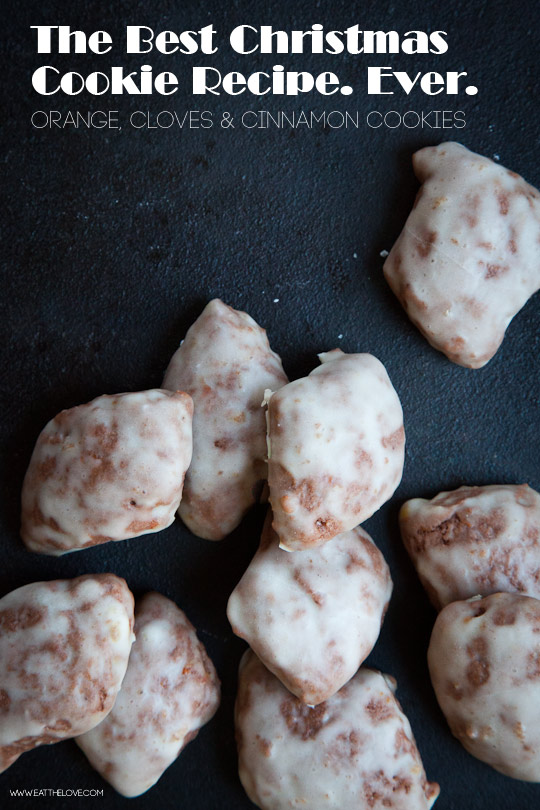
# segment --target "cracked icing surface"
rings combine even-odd
[[[253,652],[247,651],[240,664],[239,684],[235,710],[240,779],[250,799],[263,810],[290,810],[295,807],[305,807],[311,810],[429,810],[439,794],[439,785],[427,781],[409,723],[394,696],[395,682],[378,672],[363,668],[333,697],[315,707],[309,707],[288,692],[278,679],[267,670]]]
[[[526,485],[491,485],[480,487],[461,487],[453,491],[440,493],[430,501],[418,498],[406,502],[401,509],[399,519],[403,541],[432,602],[437,609],[453,601],[462,600],[478,594],[483,595],[498,592],[516,592],[540,598],[540,495]]]
[[[382,363],[370,354],[346,354],[338,349],[319,355],[322,364],[306,377],[288,384],[276,393],[267,392],[269,461],[268,480],[274,519],[273,525],[282,547],[292,551],[319,545],[363,522],[390,498],[400,482],[403,468],[405,439],[401,404]]]
[[[413,156],[413,168],[422,185],[405,226],[384,264],[385,277],[411,319],[433,346],[446,354],[450,360],[466,367],[477,368],[486,364],[497,351],[509,322],[540,286],[540,193],[518,175],[456,143],[445,143],[422,149]]]
[[[288,382],[279,357],[270,348],[265,332],[248,314],[233,309],[218,299],[213,299],[188,331],[185,339],[171,359],[163,384],[164,388],[185,390],[192,396],[194,403],[194,440],[192,464],[187,475],[179,515],[195,535],[217,541],[234,530],[247,510],[259,499],[262,483],[267,478],[265,428],[265,416],[261,405],[266,388],[279,388]]]
[[[193,404],[187,393],[156,390],[101,396],[88,403],[62,412],[49,422],[38,438],[23,485],[21,535],[26,545],[33,551],[56,555],[113,540],[121,540],[164,529],[172,523],[181,498],[184,476],[190,462],[192,449],[191,426]]]
[[[428,662],[433,686],[439,703],[453,734],[471,754],[509,777],[540,783],[540,600],[516,594],[498,593],[479,599],[451,603],[440,612],[434,627],[428,652]]]
[[[137,603],[135,627],[136,640],[133,646],[126,675],[113,709],[103,722],[79,738],[77,742],[95,768],[122,795],[130,797],[139,795],[150,788],[214,714],[219,704],[220,686],[214,667],[187,617],[174,603],[158,593],[149,593]]]
[[[124,676],[133,639],[133,598],[124,580],[110,574],[85,575],[75,579],[33,583],[22,587],[8,594],[0,600],[0,771],[6,770],[23,752],[43,744],[52,743],[85,732],[99,723],[111,710]]]
[[[271,526],[271,512],[268,513],[259,548],[244,575],[229,599],[227,614],[235,634],[245,639],[270,670],[277,675],[286,687],[306,703],[314,705],[328,699],[350,679],[370,652],[376,642],[392,590],[390,572],[382,555],[366,532],[359,527],[336,537],[321,547],[290,554],[279,548],[279,541]]]

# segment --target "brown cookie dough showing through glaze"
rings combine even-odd
[[[394,695],[395,681],[371,669],[361,669],[332,699],[310,708],[288,692],[278,679],[268,671],[251,650],[241,660],[235,714],[240,778],[248,796],[262,810],[289,810],[294,807],[304,807],[310,810],[430,810],[439,793],[439,785],[428,782],[409,723]]]
[[[56,555],[110,541],[117,541],[159,531],[171,525],[180,502],[185,474],[191,460],[192,444],[191,428],[193,408],[192,400],[186,393],[156,390],[101,396],[89,403],[63,411],[50,421],[39,436],[23,483],[21,536],[29,550]]]
[[[438,609],[451,602],[475,596],[499,592],[515,592],[540,598],[540,494],[526,485],[490,485],[481,487],[463,486],[453,491],[440,493],[430,501],[418,498],[407,501],[400,510],[399,521],[403,541],[432,603]]]
[[[183,749],[197,734],[199,729],[212,718],[219,705],[220,685],[214,667],[185,614],[172,602],[158,593],[149,593],[136,604],[135,641],[133,646],[126,675],[112,711],[99,725],[76,740],[79,745],[98,772],[121,794],[128,797],[138,796],[154,785]]]
[[[359,527],[336,537],[322,547],[289,553],[279,548],[279,541],[271,526],[272,515],[269,510],[259,548],[244,575],[229,599],[227,613],[235,634],[245,639],[265,664],[289,690],[307,704],[317,704],[329,698],[351,678],[370,652],[377,640],[392,590],[390,573],[384,558],[367,533]]]
[[[451,603],[440,612],[434,627],[428,651],[428,663],[435,694],[452,732],[469,753],[511,778],[540,783],[540,601],[530,597],[513,594],[497,593],[486,597]]]
[[[321,545],[337,535],[350,530],[367,519],[391,497],[400,482],[403,469],[405,437],[401,404],[382,363],[370,354],[346,354],[338,349],[318,355],[322,363],[306,377],[290,383],[275,393],[267,392],[268,414],[268,479],[274,527],[283,549],[294,551]]]
[[[85,575],[75,579],[32,583],[9,593],[0,600],[0,772],[6,769],[23,753],[37,746],[56,742],[85,732],[97,725],[111,711],[125,674],[133,638],[133,598],[124,580],[110,574]]]
[[[238,311],[216,299],[211,301],[188,331],[185,338],[171,360],[163,382],[163,388],[188,391],[194,402],[194,442],[192,463],[186,478],[183,498],[179,511],[180,518],[196,536],[211,540],[220,540],[233,531],[251,506],[258,501],[267,475],[265,429],[265,417],[262,405],[265,388],[277,389],[288,382],[280,358],[271,350],[265,331],[247,313]]]
[[[456,364],[478,369],[491,359],[501,344],[508,324],[540,286],[540,193],[515,173],[455,143],[443,143],[417,151],[413,157],[414,171],[422,185],[404,228],[384,264],[384,275],[412,321],[432,345]]]

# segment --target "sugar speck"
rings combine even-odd
[[[274,304],[275,303],[278,303],[280,299],[278,298],[277,298],[273,299]]]
[[[493,157],[494,160],[496,161],[500,161],[500,156],[498,154],[494,154]]]
[[[389,254],[389,252],[388,251],[384,249],[385,250],[380,251],[380,255],[382,258],[386,258]]]
[[[358,258],[358,255],[355,251],[353,254],[353,258],[356,259]]]
[[[343,334],[339,334],[338,337],[339,341],[340,340],[343,338]]]

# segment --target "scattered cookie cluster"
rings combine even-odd
[[[0,600],[0,643],[1,681],[0,772],[9,767],[21,754],[35,747],[74,737],[95,768],[123,795],[136,796],[150,788],[218,708],[221,687],[214,668],[186,615],[171,601],[158,593],[147,594],[134,606],[134,599],[124,580],[112,574],[96,574],[65,580],[33,583],[13,591]]]
[[[453,733],[470,753],[508,776],[527,781],[540,782],[540,495],[526,485],[493,485],[481,487],[462,487],[452,492],[443,492],[430,501],[416,498],[405,503],[400,512],[400,527],[404,543],[433,605],[440,611],[433,630],[428,652],[428,665],[436,697]]]
[[[241,781],[250,799],[264,810],[280,810],[301,804],[310,808],[394,807],[428,810],[439,795],[439,786],[427,781],[409,722],[395,698],[395,680],[361,666],[376,643],[392,591],[390,571],[379,549],[360,525],[392,497],[402,477],[405,441],[402,408],[384,366],[374,356],[330,351],[319,355],[320,363],[307,377],[289,382],[262,329],[249,316],[214,299],[194,323],[168,366],[162,389],[102,397],[58,414],[40,434],[23,484],[21,537],[30,550],[55,555],[158,531],[172,524],[176,512],[196,536],[218,541],[235,529],[254,502],[271,502],[258,550],[229,600],[227,612],[233,631],[251,645],[241,661],[235,717]],[[0,599],[0,767],[5,770],[24,750],[74,736],[94,767],[124,796],[137,796],[152,786],[219,706],[219,684],[214,668],[185,615],[163,595],[149,594],[137,605],[134,624],[132,596],[123,579],[107,574],[25,586]],[[427,658],[435,692],[453,733],[473,755],[514,778],[540,782],[540,497],[525,486],[464,487],[428,502],[418,498],[404,504],[399,519],[404,542],[438,615]],[[383,267],[390,285],[428,340],[455,362],[474,368],[484,365],[497,350],[510,319],[540,285],[540,195],[520,177],[455,143],[422,149],[413,159],[422,186],[406,225]]]

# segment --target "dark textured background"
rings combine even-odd
[[[263,515],[255,510],[232,536],[217,545],[196,539],[178,522],[164,532],[55,559],[25,552],[18,535],[20,486],[38,432],[56,412],[102,394],[159,386],[170,355],[206,302],[215,295],[251,314],[265,328],[291,379],[310,372],[320,350],[370,351],[384,362],[403,403],[408,444],[404,480],[392,500],[366,524],[391,565],[395,591],[381,637],[368,662],[398,677],[398,695],[412,723],[429,778],[442,784],[437,810],[529,810],[540,805],[540,787],[510,780],[470,757],[448,731],[429,684],[425,655],[434,615],[405,554],[397,530],[397,510],[404,499],[467,483],[526,482],[539,489],[539,297],[533,298],[514,321],[496,358],[478,372],[458,368],[432,349],[409,322],[382,278],[380,251],[392,247],[417,190],[409,156],[421,146],[455,138],[540,184],[536,63],[538,7],[535,3],[409,2],[229,2],[117,2],[101,4],[11,1],[3,20],[2,65],[6,72],[2,159],[5,191],[0,343],[2,384],[0,520],[3,555],[0,594],[32,581],[108,570],[125,577],[136,595],[155,588],[175,600],[196,625],[223,679],[223,704],[217,715],[147,796],[127,802],[101,780],[71,741],[24,754],[0,779],[0,805],[20,808],[80,806],[74,799],[8,799],[9,787],[105,787],[105,798],[82,801],[83,806],[239,810],[251,807],[237,779],[232,717],[237,662],[245,645],[231,635],[225,615],[226,600],[256,548]],[[30,73],[43,62],[90,72],[109,64],[151,64],[190,77],[192,64],[213,64],[207,57],[125,57],[117,46],[116,56],[37,57],[30,25],[61,23],[90,30],[107,29],[120,44],[126,23],[181,30],[213,22],[222,36],[216,66],[248,72],[282,62],[288,69],[333,70],[356,89],[350,98],[192,98],[187,88],[170,97],[40,98],[31,90]],[[202,109],[239,113],[246,109],[295,110],[311,110],[464,110],[466,129],[298,130],[206,130],[36,131],[28,120],[35,109],[118,109],[124,121],[131,110]],[[227,48],[226,33],[239,23],[306,29],[315,21],[340,30],[359,21],[364,29],[446,30],[450,48],[446,55],[239,57]],[[476,97],[368,97],[365,92],[366,67],[377,63],[403,70],[466,70],[480,91]]]

